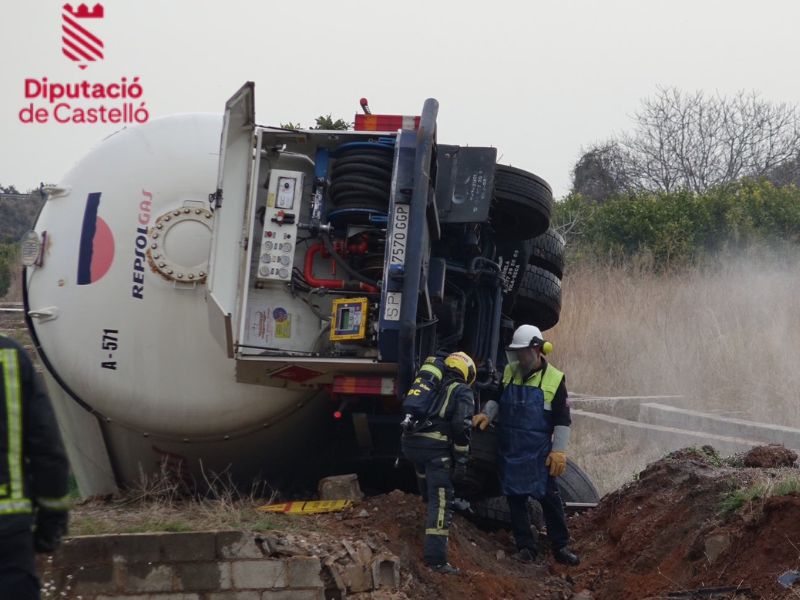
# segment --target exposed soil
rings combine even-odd
[[[388,549],[400,559],[402,590],[409,599],[438,598],[442,600],[516,599],[521,598],[566,599],[572,596],[571,585],[565,576],[552,571],[550,557],[540,557],[532,564],[521,563],[511,557],[515,551],[510,533],[503,530],[492,532],[483,531],[467,520],[457,514],[450,531],[449,560],[463,571],[458,575],[442,575],[431,572],[423,563],[422,546],[425,512],[424,505],[419,497],[398,491],[370,498],[347,513],[338,515],[333,514],[314,516],[312,528],[331,532],[339,535],[360,538],[380,536]]]
[[[800,569],[800,496],[797,492],[765,498],[757,497],[735,510],[724,510],[722,503],[727,495],[755,484],[764,485],[766,489],[779,480],[798,480],[797,469],[765,469],[725,466],[709,448],[705,451],[683,450],[648,466],[635,482],[606,496],[598,508],[573,521],[574,546],[584,560],[580,566],[569,571],[577,590],[588,589],[597,600],[615,600],[666,597],[668,593],[703,588],[738,588],[738,593],[730,591],[715,595],[686,595],[682,597],[726,598],[743,597],[771,599],[800,597],[800,587],[785,590],[776,580],[783,572]],[[772,464],[785,458],[785,449],[771,445],[752,453]],[[730,462],[742,465],[744,456]]]
[[[742,458],[743,465],[747,467],[767,468],[776,467],[790,467],[797,461],[798,455],[793,451],[782,446],[775,445],[757,447],[746,453]]]
[[[347,598],[473,600],[530,599],[631,600],[679,598],[774,599],[800,598],[800,581],[791,589],[781,587],[776,579],[787,571],[800,570],[800,493],[800,474],[795,467],[744,467],[745,462],[760,460],[759,464],[784,465],[791,456],[783,447],[770,446],[724,461],[710,448],[680,450],[648,466],[632,483],[604,497],[597,508],[571,519],[572,547],[581,557],[581,566],[570,568],[558,564],[544,551],[532,565],[515,561],[512,536],[505,530],[486,531],[457,514],[450,534],[450,562],[462,570],[460,575],[442,575],[430,572],[421,561],[425,508],[419,497],[398,491],[368,498],[344,512],[305,516],[273,515],[264,524],[264,536],[305,553],[317,554],[325,561],[347,561],[361,552],[392,555],[400,561],[400,590],[346,594]]]

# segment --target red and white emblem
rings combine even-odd
[[[68,58],[78,64],[81,69],[85,69],[89,63],[104,59],[103,50],[104,46],[103,41],[97,36],[97,24],[104,18],[104,6],[98,3],[91,10],[84,4],[80,4],[74,9],[70,3],[62,6],[62,53]]]

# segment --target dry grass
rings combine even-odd
[[[555,344],[553,362],[567,373],[570,390],[597,395],[643,395],[680,394],[691,398],[699,410],[717,411],[734,416],[800,427],[800,264],[788,264],[759,257],[736,258],[710,266],[660,275],[647,268],[585,267],[570,270],[565,280],[561,323],[548,334]]]
[[[728,493],[720,503],[720,509],[726,512],[736,511],[743,507],[747,507],[754,513],[760,515],[767,499],[774,496],[781,496],[800,493],[800,480],[793,469],[782,473],[778,477],[762,476],[759,480],[744,488],[737,488]]]
[[[109,533],[168,532],[224,530],[266,531],[278,527],[285,529],[291,524],[278,515],[261,512],[257,508],[275,500],[277,494],[267,485],[255,483],[246,491],[236,488],[226,474],[206,476],[202,493],[188,489],[184,480],[164,465],[160,473],[154,476],[141,475],[139,485],[119,496],[108,499],[94,499],[76,507],[71,513],[70,535],[89,535]]]
[[[281,516],[258,511],[257,507],[267,503],[267,501],[239,501],[222,503],[211,500],[180,500],[168,505],[163,503],[142,502],[131,504],[120,502],[100,503],[92,502],[76,507],[71,513],[70,536],[114,533],[171,532],[228,530],[266,531],[278,528],[285,529],[291,524]]]

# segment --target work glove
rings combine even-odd
[[[551,451],[546,460],[545,464],[549,469],[550,476],[557,477],[563,474],[566,468],[567,458],[566,453],[557,451]]]
[[[476,427],[483,431],[488,427],[491,421],[489,417],[484,413],[480,413],[473,416],[472,419],[472,423],[473,427]]]
[[[67,533],[68,515],[68,511],[49,511],[40,509],[36,515],[36,521],[34,531],[34,548],[37,553],[52,553],[60,546],[62,538]]]
[[[465,481],[467,472],[467,457],[457,458],[455,462],[454,469],[452,475],[452,480],[454,484],[460,483]]]

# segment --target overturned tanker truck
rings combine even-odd
[[[291,130],[254,124],[254,84],[246,83],[226,104],[224,116],[201,114],[171,116],[115,133],[84,157],[58,184],[51,187],[25,251],[24,298],[28,325],[46,368],[46,377],[82,495],[109,493],[167,465],[200,482],[207,473],[229,471],[238,481],[265,475],[305,454],[334,471],[344,464],[392,464],[399,450],[400,401],[422,359],[429,355],[463,349],[479,364],[478,390],[494,382],[506,359],[503,350],[516,324],[526,322],[547,330],[559,320],[564,241],[548,227],[553,194],[545,181],[530,173],[496,163],[496,149],[440,144],[436,138],[437,101],[427,100],[419,117],[356,115],[355,131]],[[476,435],[468,493],[476,496],[497,494],[491,433]],[[567,501],[595,501],[597,494],[586,475],[572,463],[560,480]]]

